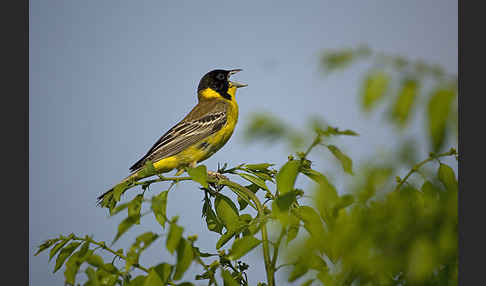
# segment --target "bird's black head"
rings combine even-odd
[[[231,96],[228,93],[228,89],[233,86],[237,88],[247,86],[247,85],[232,81],[229,80],[230,76],[242,70],[241,69],[227,70],[223,70],[219,69],[215,70],[209,72],[202,77],[199,83],[198,88],[198,94],[205,90],[209,88],[218,93],[223,97],[227,99],[231,100]]]

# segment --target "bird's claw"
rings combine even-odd
[[[223,179],[227,180],[228,178],[224,175],[220,173],[211,171],[207,171],[208,176],[216,179]]]

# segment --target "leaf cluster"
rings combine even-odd
[[[326,51],[321,58],[321,64],[327,73],[343,69],[359,61],[366,60],[371,64],[363,79],[360,94],[361,108],[367,113],[376,109],[384,100],[389,102],[386,112],[389,121],[400,130],[405,130],[411,121],[416,110],[424,113],[426,120],[425,125],[426,135],[432,151],[439,152],[444,146],[451,134],[457,136],[458,84],[457,77],[446,73],[444,69],[438,65],[429,64],[421,60],[412,61],[400,56],[386,54],[373,51],[367,47],[363,46],[353,49],[342,49]]]
[[[225,164],[215,172],[209,172],[204,165],[186,169],[187,176],[166,177],[157,173],[149,161],[142,171],[154,176],[139,182],[127,181],[114,190],[113,195],[103,198],[101,205],[109,209],[110,216],[124,214],[110,245],[89,236],[63,235],[47,240],[40,245],[36,255],[49,249],[49,260],[55,258],[54,273],[64,267],[65,283],[69,285],[103,285],[143,286],[176,285],[194,285],[188,279],[213,285],[248,285],[248,276],[259,266],[246,260],[251,252],[261,255],[267,279],[257,285],[276,286],[276,275],[290,283],[304,285],[457,285],[457,200],[459,189],[455,170],[441,160],[446,156],[458,156],[454,148],[442,153],[433,152],[423,161],[416,163],[401,178],[395,165],[369,165],[358,168],[336,140],[359,134],[328,125],[315,118],[309,122],[311,134],[292,129],[274,116],[256,115],[246,130],[247,140],[288,141],[298,152],[291,154],[283,165],[278,167],[271,163],[241,164],[230,168]],[[167,207],[173,187],[187,181],[194,182],[203,198],[201,214],[207,229],[218,236],[213,249],[201,250],[197,245],[197,235],[186,235],[177,215],[168,215]],[[409,62],[401,58],[385,57],[388,64],[401,71],[415,69],[416,76],[405,79],[390,111],[394,122],[403,128],[407,123],[419,96],[420,77],[432,76],[437,80],[446,76],[432,67]],[[438,87],[427,100],[428,130],[434,151],[442,149],[448,130],[453,129],[450,118],[454,111],[457,92],[450,82]],[[362,104],[364,112],[374,110],[379,102],[387,96],[392,74],[385,69],[375,69],[367,75],[363,85]],[[352,188],[338,190],[326,172],[316,169],[311,154],[315,149],[332,155],[336,166],[342,169],[349,181],[355,183]],[[327,53],[322,62],[332,71],[348,66],[356,60],[373,57],[374,53],[366,48]],[[136,229],[146,215],[158,221],[157,229],[139,234],[130,246],[116,250],[111,247],[125,234]],[[162,245],[175,262],[163,256],[154,266],[144,266],[140,261],[147,249]],[[123,201],[122,194],[139,186],[142,190],[129,201]],[[427,164],[438,166],[431,174],[420,169]],[[188,274],[188,268],[198,264],[200,271]],[[420,175],[419,184],[410,180],[413,175]]]

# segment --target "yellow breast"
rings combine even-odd
[[[223,98],[217,93],[211,90],[204,93],[205,98],[214,98],[214,100],[221,100],[225,101],[229,103],[227,111],[227,120],[225,125],[222,129],[208,137],[205,141],[209,144],[208,148],[198,148],[198,144],[195,144],[192,149],[194,155],[192,159],[196,162],[200,162],[205,160],[215,153],[222,147],[223,147],[232,135],[236,125],[238,118],[238,107],[237,103],[235,99],[236,88],[231,86],[228,90],[228,94],[231,96],[231,100]]]

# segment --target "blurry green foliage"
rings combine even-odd
[[[402,126],[406,125],[407,121],[410,117],[412,108],[416,102],[416,98],[418,94],[418,90],[419,86],[417,81],[412,79],[407,79],[401,84],[400,89],[395,102],[393,105],[391,115],[393,120],[395,120],[398,125]]]
[[[447,124],[450,119],[449,115],[452,111],[451,110],[453,102],[457,95],[455,90],[451,88],[440,87],[432,93],[427,105],[427,109],[428,131],[434,151],[438,150],[442,147],[445,140],[446,134],[448,131]]]
[[[433,145],[429,157],[420,162],[415,161],[418,154],[415,138],[403,141],[397,149],[392,149],[390,160],[381,161],[376,158],[357,167],[340,146],[340,139],[360,140],[355,131],[330,126],[317,117],[310,118],[307,130],[297,131],[277,118],[267,114],[254,116],[245,131],[248,143],[256,140],[285,142],[296,150],[281,167],[270,163],[243,164],[229,168],[226,164],[218,169],[219,176],[209,173],[204,165],[186,169],[188,176],[176,177],[159,176],[123,188],[141,187],[143,191],[127,202],[121,202],[123,191],[119,191],[110,204],[110,216],[125,214],[110,246],[89,236],[63,235],[43,242],[35,255],[50,249],[49,260],[55,258],[54,272],[64,267],[65,284],[79,286],[79,275],[83,274],[84,286],[107,285],[149,286],[170,285],[186,286],[195,284],[182,280],[187,278],[210,285],[248,285],[248,276],[263,262],[267,280],[256,285],[275,286],[277,276],[293,285],[457,285],[458,270],[457,225],[458,181],[454,166],[450,166],[441,159],[448,156],[457,156],[455,149],[437,154],[444,146],[448,132],[455,128],[457,90],[453,84],[440,82],[428,96],[426,109],[427,123],[423,126]],[[444,74],[440,67],[414,63],[415,75],[402,80],[396,96],[388,96],[393,75],[385,69],[374,69],[364,78],[362,99],[363,111],[370,112],[376,110],[377,102],[393,98],[388,120],[403,129],[416,113],[411,111],[419,105],[424,75],[442,78]],[[185,181],[195,182],[203,195],[202,216],[208,230],[219,235],[213,246],[207,253],[196,246],[197,235],[187,235],[177,216],[168,216],[167,209],[172,187]],[[362,48],[354,54],[355,50],[333,51],[322,59],[330,71],[350,66],[353,61],[374,56],[370,50]],[[338,189],[327,173],[314,168],[317,152],[329,152],[334,158],[329,163],[345,171],[348,184]],[[118,239],[144,222],[142,218],[151,213],[160,226],[153,230],[142,233],[125,249],[111,249]],[[153,245],[163,246],[175,260],[172,265],[165,256],[152,266],[140,265],[141,256],[148,249],[159,252]],[[386,58],[396,70],[404,69],[411,64],[402,57]],[[251,251],[263,258],[249,265],[243,261]],[[158,191],[152,184],[170,181],[169,187]],[[193,263],[201,266],[198,273],[186,273]],[[109,254],[113,258],[106,261],[94,251]],[[422,170],[425,164],[434,169],[432,173]],[[153,172],[153,165],[148,162],[145,171]],[[165,243],[156,244],[157,239],[164,239]],[[232,199],[227,193],[233,193],[237,199]],[[270,236],[266,227],[272,225]]]
[[[390,79],[386,73],[382,71],[373,71],[368,74],[364,82],[363,90],[362,103],[364,110],[369,111],[376,106],[376,105],[385,95],[387,91]]]
[[[421,60],[411,61],[401,56],[390,55],[373,51],[366,47],[359,47],[354,49],[344,49],[327,52],[323,55],[321,62],[323,68],[327,73],[343,69],[359,61],[366,61],[372,65],[364,76],[361,90],[360,99],[364,111],[369,112],[377,108],[379,102],[389,98],[388,115],[392,118],[389,122],[401,129],[405,129],[411,120],[412,113],[416,110],[423,110],[427,118],[426,127],[426,134],[431,146],[431,151],[437,152],[441,151],[448,139],[448,135],[453,135],[457,137],[457,76],[447,74],[440,65],[429,64]]]
[[[328,72],[331,72],[335,70],[343,69],[351,65],[353,61],[370,56],[371,50],[365,46],[361,46],[355,49],[348,49],[328,50],[324,52],[321,58],[321,62]]]

